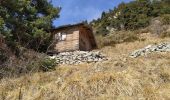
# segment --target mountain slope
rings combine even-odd
[[[97,34],[102,34],[104,35],[110,33],[110,29],[113,30],[135,30],[139,29],[144,28],[150,25],[151,18],[152,19],[156,17],[160,17],[164,18],[164,16],[170,14],[170,1],[168,0],[135,0],[128,3],[122,3],[118,5],[119,6],[115,8],[108,11],[109,12],[104,12],[102,13],[102,17],[96,20],[92,20],[91,24],[95,30],[94,32]]]
[[[0,99],[14,100],[19,98],[26,100],[56,100],[58,99],[63,100],[67,99],[72,100],[79,99],[102,100],[109,99],[107,100],[120,99],[145,99],[158,100],[163,99],[167,100],[170,99],[170,61],[169,63],[170,56],[170,52],[154,53],[148,55],[133,59],[129,57],[130,53],[137,49],[142,48],[150,44],[170,41],[170,38],[166,38],[162,39],[155,37],[148,33],[139,35],[141,36],[139,37],[146,41],[137,41],[129,43],[124,43],[118,44],[114,47],[110,46],[105,47],[99,50],[100,51],[108,56],[109,60],[104,62],[93,63],[77,65],[78,66],[68,65],[63,65],[56,68],[56,71],[44,73],[38,73],[31,75],[26,75],[19,78],[9,79],[2,79],[0,82]]]

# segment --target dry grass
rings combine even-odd
[[[105,46],[115,46],[115,44],[117,44],[125,42],[133,42],[137,40],[138,40],[138,34],[134,33],[136,32],[128,31],[119,31],[115,32],[106,36],[98,35],[96,35],[96,40],[99,48],[101,48]]]
[[[65,65],[57,67],[56,71],[44,73],[38,73],[31,75],[26,75],[19,78],[11,79],[2,79],[0,82],[0,100],[19,100],[17,99],[24,100],[87,100],[116,100],[114,99],[123,100],[146,100],[144,99],[151,100],[170,100],[170,53],[153,53],[147,56],[134,59],[128,57],[128,54],[133,51],[140,48],[152,43],[157,43],[165,41],[170,41],[170,38],[166,38],[162,39],[152,37],[150,34],[142,34],[141,37],[147,39],[144,41],[137,41],[128,43],[124,43],[116,45],[115,47],[109,46],[102,48],[100,51],[107,55],[109,58],[109,60],[104,62],[92,63],[88,64],[84,64],[77,66]]]

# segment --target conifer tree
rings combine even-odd
[[[60,8],[54,7],[53,6],[49,0],[0,0],[0,34],[2,34],[9,43],[14,43],[28,48],[40,50],[45,48],[41,48],[45,45],[45,40],[47,40],[49,36],[48,30],[52,28],[52,22],[55,18],[59,17],[58,13],[59,15]]]

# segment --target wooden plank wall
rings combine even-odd
[[[70,30],[66,31],[67,35],[66,36],[66,40],[62,41],[60,41],[57,43],[56,44],[54,48],[55,50],[59,52],[70,51],[79,50],[79,31],[77,30]]]
[[[80,31],[80,50],[83,50],[88,51],[92,49],[92,47],[89,36],[87,35],[90,34],[86,32],[88,32],[85,28],[81,28]]]

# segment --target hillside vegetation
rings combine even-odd
[[[122,3],[117,7],[112,10],[112,9],[107,12],[103,12],[102,17],[98,19],[91,22],[91,24],[95,30],[94,30],[96,34],[100,34],[104,35],[116,30],[137,30],[149,26],[151,19],[152,19],[156,17],[162,17],[164,21],[165,25],[166,24],[170,22],[170,1],[168,0],[136,0],[128,3]]]
[[[170,60],[169,62],[170,56],[170,52],[154,53],[150,54],[146,56],[143,56],[133,59],[129,57],[130,53],[137,49],[142,48],[150,44],[152,44],[170,41],[170,38],[166,38],[162,39],[154,37],[150,33],[140,34],[140,38],[146,39],[146,41],[137,41],[129,43],[122,43],[115,46],[115,47],[111,46],[107,46],[97,51],[101,52],[106,55],[109,59],[108,61],[95,63],[86,63],[78,65],[63,65],[56,67],[56,71],[49,72],[43,73],[41,72],[30,75],[25,75],[19,78],[3,79],[0,82],[0,99],[5,100],[16,100],[20,97],[20,100],[59,100],[57,99],[64,100],[68,99],[71,100],[107,100],[119,99],[126,100],[142,99],[157,100],[170,100]]]
[[[138,56],[137,58],[131,58],[130,55],[132,52],[152,44],[158,44],[166,42],[170,42],[170,0],[137,0],[127,3],[122,3],[116,8],[102,14],[102,17],[97,20],[92,21],[90,24],[93,28],[97,43],[99,48],[93,51],[103,54],[108,59],[95,62],[84,62],[78,65],[67,65],[67,63],[58,66],[55,59],[49,59],[45,52],[48,47],[51,40],[47,30],[52,28],[52,21],[59,16],[58,15],[60,8],[54,8],[48,0],[17,0],[17,3],[13,0],[0,1],[0,20],[0,100],[117,100],[136,100],[140,99],[145,100],[170,100],[170,52],[152,52],[145,55]]]
[[[96,39],[98,43],[98,47],[101,48],[105,46],[110,45],[115,46],[113,45],[125,42],[133,42],[140,39],[138,37],[139,33],[140,34],[149,32],[163,38],[164,37],[170,36],[169,28],[170,20],[170,1],[168,0],[136,0],[128,3],[122,3],[112,10],[110,10],[107,12],[103,12],[101,18],[92,21],[90,24],[93,28],[94,33],[96,37]]]
[[[8,77],[19,76],[26,73],[31,73],[34,71],[39,71],[46,70],[51,69],[52,62],[45,58],[46,57],[45,53],[47,49],[51,42],[50,34],[49,30],[53,27],[52,23],[54,19],[59,17],[59,13],[61,8],[57,7],[53,7],[52,3],[48,0],[0,0],[0,79],[4,77]]]

